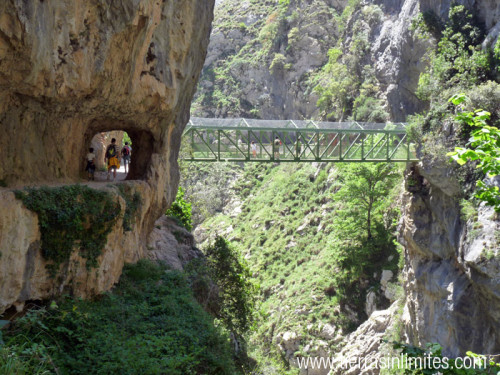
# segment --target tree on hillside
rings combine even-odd
[[[386,201],[384,199],[389,193],[398,177],[398,172],[393,164],[383,163],[360,163],[343,168],[341,173],[343,182],[343,186],[335,196],[336,200],[343,202],[350,207],[347,211],[354,221],[366,229],[367,239],[372,239],[372,229],[375,224],[373,220],[374,213],[379,211]]]
[[[334,218],[335,242],[331,244],[338,266],[332,277],[336,285],[339,298],[341,302],[349,305],[357,311],[363,311],[363,307],[366,300],[366,287],[367,283],[386,261],[390,255],[396,260],[398,255],[394,240],[392,220],[387,223],[385,219],[390,212],[392,192],[400,176],[395,165],[384,163],[355,163],[338,166],[341,183],[341,187],[334,196],[337,206]]]

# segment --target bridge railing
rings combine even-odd
[[[326,127],[325,123],[307,128],[294,127],[271,127],[273,121],[263,121],[256,127],[255,120],[247,121],[243,120],[246,124],[236,126],[228,125],[229,121],[216,122],[217,119],[207,119],[207,125],[203,125],[202,121],[191,122],[186,129],[184,135],[190,143],[190,154],[184,159],[195,161],[282,162],[378,162],[382,161],[401,162],[416,161],[415,145],[411,143],[402,124],[387,126],[383,129],[372,126],[368,128],[359,123],[347,123],[341,128]]]

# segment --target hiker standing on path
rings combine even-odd
[[[128,142],[125,142],[125,146],[122,148],[121,153],[123,161],[125,173],[128,174],[127,167],[130,163],[131,157],[131,153],[132,149],[129,145]]]
[[[251,150],[254,158],[256,158],[257,154],[257,146],[253,140],[251,143]]]
[[[106,150],[105,157],[107,159],[108,171],[107,176],[107,180],[110,180],[110,173],[112,169],[113,171],[113,182],[116,178],[117,170],[120,166],[120,163],[118,157],[118,152],[116,144],[116,139],[112,137],[111,143],[107,148]]]
[[[96,167],[95,164],[95,160],[96,156],[93,148],[89,148],[89,152],[86,156],[86,158],[87,164],[85,169],[88,173],[88,180],[95,180],[94,176]]]

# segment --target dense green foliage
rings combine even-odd
[[[118,189],[119,193],[126,202],[126,206],[123,218],[122,226],[124,231],[132,231],[132,226],[135,222],[135,218],[142,203],[142,199],[140,193],[136,192],[133,193],[128,190],[128,186],[124,184],[119,184]]]
[[[490,126],[498,127],[500,116],[500,85],[495,81],[500,63],[499,57],[493,50],[481,48],[485,37],[483,27],[473,14],[462,6],[451,6],[448,21],[441,20],[434,14],[421,15],[416,21],[416,28],[426,36],[433,35],[439,37],[436,49],[429,52],[429,70],[420,76],[418,95],[423,99],[430,100],[430,109],[425,114],[411,117],[409,130],[412,140],[420,144],[423,157],[433,160],[446,161],[448,152],[457,146],[463,147],[470,142],[471,131],[475,128],[472,117],[483,116],[473,112],[475,108],[481,108],[492,115],[488,119],[482,118]],[[472,165],[454,170],[463,188],[465,198],[470,197],[478,180],[482,180],[484,176],[480,168],[475,170]],[[454,106],[450,104],[449,98],[458,92],[464,92],[469,99],[462,102],[460,110],[464,114],[456,116]],[[498,50],[498,42],[494,49]]]
[[[496,127],[490,126],[486,123],[491,118],[491,113],[481,110],[474,111],[459,111],[456,117],[457,120],[472,128],[472,134],[467,145],[471,148],[456,147],[454,152],[448,154],[454,160],[463,165],[468,161],[477,161],[477,168],[481,169],[484,174],[490,177],[496,176],[500,174],[500,130]],[[498,186],[488,185],[480,179],[476,183],[477,187],[476,198],[487,203],[488,205],[493,206],[496,212],[500,213],[500,190]],[[449,101],[458,106],[466,100],[466,96],[463,94],[454,96]]]
[[[207,257],[207,262],[208,274],[218,287],[219,291],[218,296],[220,308],[217,315],[224,323],[229,330],[241,336],[248,332],[252,324],[255,307],[255,298],[256,290],[250,279],[251,274],[246,263],[224,238],[217,236],[213,244],[204,249]]]
[[[344,121],[349,116],[354,120],[372,122],[386,122],[387,114],[383,107],[383,101],[377,98],[379,91],[379,84],[376,78],[374,69],[371,63],[370,46],[374,26],[381,21],[383,13],[380,7],[374,4],[364,5],[359,0],[350,0],[340,16],[336,17],[336,21],[341,32],[337,45],[328,51],[328,61],[320,71],[311,75],[309,80],[314,90],[319,96],[317,104],[323,118]]]
[[[192,230],[192,218],[191,203],[190,203],[184,199],[185,192],[181,185],[179,186],[175,201],[172,204],[170,208],[166,211],[166,215],[175,219],[185,228],[188,230]]]
[[[183,275],[147,261],[142,261],[135,265],[126,267],[120,282],[113,292],[94,301],[85,301],[68,298],[31,312],[19,319],[10,327],[5,336],[6,345],[0,348],[0,374],[10,375],[15,374],[155,374],[184,375],[193,374],[234,375],[236,371],[232,361],[228,337],[218,328],[214,327],[212,319],[194,299],[186,279]]]
[[[358,164],[339,167],[339,177],[342,185],[333,198],[340,204],[335,212],[334,229],[336,240],[334,250],[337,254],[338,271],[332,277],[340,290],[339,295],[357,305],[358,310],[362,308],[366,300],[362,285],[362,281],[380,269],[391,255],[397,259],[397,250],[391,230],[396,224],[390,220],[396,220],[399,212],[390,209],[391,201],[389,197],[395,185],[401,179],[401,175],[395,166],[390,164],[379,163],[377,164]]]
[[[80,185],[53,188],[49,187],[35,188],[28,188],[22,191],[16,191],[16,197],[21,200],[27,208],[37,213],[38,217],[42,243],[42,256],[52,262],[47,266],[54,276],[61,264],[68,261],[74,248],[78,248],[80,255],[87,259],[87,267],[97,267],[97,259],[106,243],[108,235],[120,214],[120,205],[112,199],[112,195],[107,192],[96,190]]]
[[[392,164],[381,163],[375,164],[357,164],[347,167],[343,166],[339,167],[341,171],[340,175],[343,182],[341,189],[336,193],[336,199],[341,201],[348,202],[353,209],[344,220],[351,218],[358,229],[366,228],[366,239],[369,240],[373,238],[372,233],[373,221],[372,217],[379,213],[380,209],[384,206],[384,199],[387,195],[394,185],[394,181],[400,178],[397,168]]]
[[[267,366],[275,368],[277,373],[286,374],[288,364],[282,363],[274,340],[277,334],[291,331],[301,335],[303,346],[318,339],[317,328],[326,323],[352,329],[365,319],[364,306],[367,291],[380,289],[380,276],[382,268],[398,271],[398,251],[393,242],[395,225],[399,212],[393,204],[402,176],[390,165],[365,165],[363,172],[354,165],[335,166],[322,165],[320,170],[310,164],[276,166],[263,164],[246,164],[232,190],[233,200],[241,201],[241,212],[234,216],[230,212],[207,219],[201,226],[202,231],[225,234],[232,244],[248,262],[254,282],[260,285],[260,311],[255,330],[250,336],[249,345],[251,355],[257,359],[261,370]],[[371,239],[367,238],[367,210],[365,205],[357,201],[348,201],[347,196],[357,194],[349,188],[356,186],[361,189],[372,181],[372,177],[385,174],[400,176],[372,184],[375,190],[368,194],[376,198],[371,213]],[[229,168],[237,167],[221,163]]]
[[[437,48],[430,53],[430,69],[428,73],[423,73],[420,77],[419,88],[417,94],[421,99],[430,100],[440,97],[442,92],[450,88],[456,89],[458,87],[467,88],[493,78],[495,61],[491,50],[485,50],[481,49],[481,43],[484,38],[484,31],[475,17],[462,5],[451,7],[449,14],[449,19],[446,23],[440,39]]]
[[[132,144],[132,140],[127,132],[124,132],[123,137],[123,145],[125,145],[126,141],[130,147]]]
[[[439,344],[433,343],[427,344],[425,348],[415,347],[415,346],[394,342],[393,347],[401,353],[406,359],[406,365],[402,372],[406,375],[497,375],[500,370],[500,364],[496,363],[486,356],[478,355],[471,352],[466,353],[468,359],[462,358],[456,359],[443,356],[442,352],[442,348]]]

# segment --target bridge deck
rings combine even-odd
[[[189,154],[184,160],[193,161],[273,162],[404,162],[417,161],[414,144],[409,141],[404,124],[384,124],[349,122],[345,123],[331,123],[327,122],[231,119],[214,119],[192,118],[184,133],[190,145]]]

